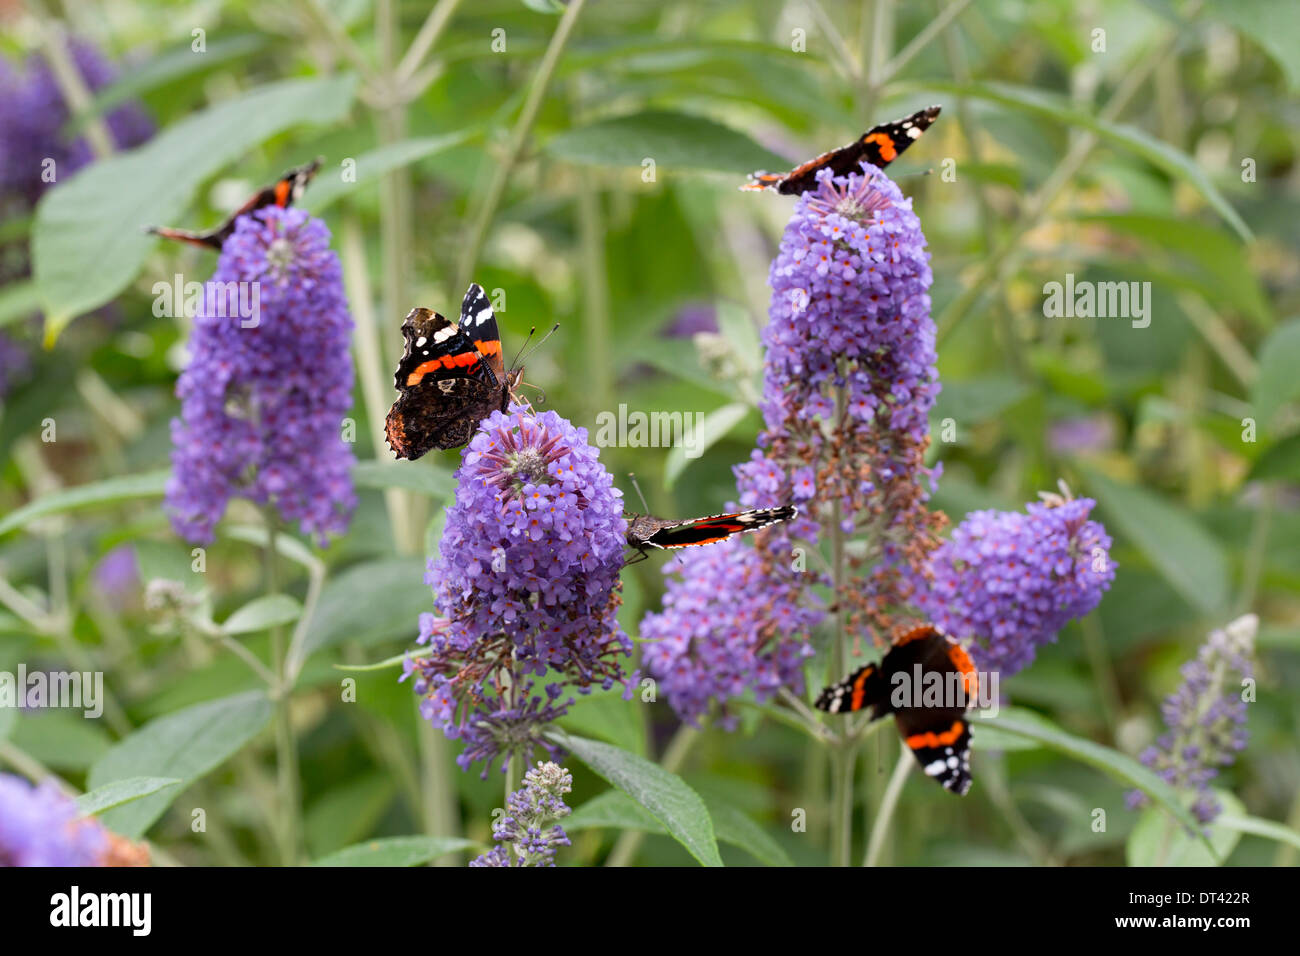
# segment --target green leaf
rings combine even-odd
[[[978,711],[971,720],[972,746],[973,750],[1016,751],[1037,749],[1041,746],[1037,741],[1003,731],[994,722],[995,718],[991,717],[986,718]],[[1051,721],[1036,711],[1020,707],[1001,707],[998,713],[1024,723],[1036,724],[1046,728],[1055,728]]]
[[[448,854],[476,847],[472,841],[460,838],[425,836],[405,836],[372,840],[350,846],[313,861],[310,865],[328,867],[409,867],[421,865]]]
[[[1167,581],[1193,606],[1208,614],[1212,614],[1227,605],[1229,588],[1227,560],[1219,543],[1188,515],[1150,492],[1136,487],[1117,483],[1098,472],[1089,470],[1086,474],[1089,485],[1112,524],[1111,530],[1118,530],[1142,551]]]
[[[1215,821],[1215,825],[1246,834],[1273,840],[1300,849],[1300,832],[1275,821],[1245,815],[1238,812],[1230,812],[1226,810]]]
[[[1275,328],[1260,348],[1258,372],[1252,392],[1252,402],[1259,427],[1267,430],[1278,408],[1300,395],[1300,375],[1295,374],[1300,365],[1300,318],[1294,318]]]
[[[1211,0],[1206,13],[1230,24],[1266,51],[1282,69],[1288,87],[1294,92],[1300,92],[1300,20],[1296,16],[1294,0]]]
[[[1260,481],[1281,479],[1295,481],[1300,479],[1300,434],[1295,434],[1284,439],[1268,448],[1254,464],[1247,477],[1246,481]]]
[[[1207,826],[1198,824],[1195,831],[1190,832],[1153,807],[1141,814],[1126,843],[1126,859],[1129,866],[1218,866],[1229,857],[1241,837],[1241,831],[1222,824],[1218,818]],[[1229,792],[1216,790],[1214,794],[1226,812],[1235,815],[1244,815],[1245,808],[1235,796]],[[1189,805],[1194,797],[1182,795],[1183,805]],[[1202,835],[1201,830],[1208,830],[1208,840]]]
[[[375,829],[393,801],[396,791],[396,785],[391,775],[376,772],[358,776],[351,776],[313,801],[304,814],[304,835],[311,855],[317,857],[334,852],[364,837]]]
[[[560,823],[570,833],[582,830],[607,828],[638,831],[659,835],[667,835],[668,831],[653,814],[620,790],[609,790],[587,801]],[[716,830],[717,840],[742,849],[767,866],[794,866],[793,862],[783,848],[756,823],[734,806],[710,800],[707,805]]]
[[[225,633],[232,635],[268,630],[297,620],[302,612],[302,607],[296,599],[286,594],[271,594],[257,598],[232,613],[221,626]]]
[[[38,519],[52,515],[135,498],[162,496],[170,473],[166,471],[155,471],[134,475],[116,477],[47,494],[12,512],[0,521],[0,535],[24,526]]]
[[[155,777],[141,776],[128,778],[112,782],[82,795],[76,799],[77,806],[82,815],[91,816],[180,784],[181,780],[171,777]]]
[[[1245,222],[1192,157],[1136,127],[1111,123],[1077,109],[1060,97],[1037,90],[1003,83],[956,83],[930,80],[922,84],[927,91],[943,91],[1001,104],[1065,125],[1089,129],[1100,137],[1135,153],[1172,176],[1183,179],[1193,186],[1244,241],[1252,241],[1253,234]],[[900,91],[921,85],[903,83],[898,85]]]
[[[23,711],[12,732],[14,744],[34,759],[52,769],[82,774],[109,749],[113,741],[101,726],[104,721],[87,719],[81,711],[50,710],[40,711]],[[10,709],[0,710],[0,724],[4,721],[6,713],[15,713]]]
[[[930,414],[932,421],[941,421],[945,418],[952,418],[960,424],[973,425],[997,418],[1006,410],[1020,402],[1030,391],[1029,385],[1015,379],[1003,377],[993,377],[971,381],[945,382]]]
[[[546,151],[559,158],[582,164],[640,167],[647,158],[654,161],[657,175],[685,170],[714,170],[742,174],[761,168],[785,169],[790,167],[790,162],[760,146],[745,135],[704,117],[665,111],[648,111],[635,114],[601,120],[589,125],[569,130],[554,137],[545,146]]]
[[[678,776],[639,756],[598,741],[557,733],[552,738],[583,762],[600,777],[629,796],[659,821],[670,835],[680,843],[704,866],[721,866],[712,820],[702,799]]]
[[[298,205],[316,215],[333,203],[370,183],[377,182],[384,174],[437,154],[465,142],[470,135],[462,131],[444,135],[406,140],[380,147],[356,157],[355,181],[345,183],[340,175],[322,176],[305,195]]]
[[[205,72],[252,53],[266,45],[268,38],[254,34],[243,34],[212,39],[201,54],[193,50],[191,40],[167,50],[160,51],[152,56],[137,69],[131,70],[96,94],[91,108],[86,115],[74,117],[72,132],[78,131],[90,116],[102,114],[129,100],[137,99],[146,93],[194,73]]]
[[[689,433],[681,435],[678,442],[669,449],[666,457],[664,483],[666,488],[672,488],[691,460],[696,460],[746,418],[751,408],[744,403],[731,403],[709,412],[700,422],[698,427],[692,427]],[[693,458],[687,458],[686,440],[689,435]]]
[[[350,567],[326,583],[309,627],[305,650],[308,655],[318,649],[345,641],[355,641],[366,644],[402,637],[414,640],[418,629],[418,614],[432,609],[432,596],[428,585],[424,584],[425,562],[418,558],[386,558]],[[383,601],[375,601],[375,595],[383,595]]]
[[[423,462],[419,463],[394,464],[371,460],[357,462],[353,470],[353,480],[356,487],[380,490],[391,488],[400,488],[417,492],[431,497],[445,499],[454,495],[456,485],[451,472],[444,468]]]
[[[6,283],[0,290],[0,328],[39,313],[39,299],[34,281],[24,279]]]
[[[990,721],[999,730],[1035,741],[1079,761],[1097,768],[1126,784],[1141,790],[1168,810],[1178,822],[1198,832],[1198,823],[1184,805],[1180,796],[1174,789],[1151,770],[1129,756],[1091,741],[1068,734],[1046,721],[1033,722],[1000,716]]]
[[[47,325],[47,340],[53,342],[70,320],[110,300],[136,277],[157,240],[143,231],[146,226],[177,224],[201,182],[274,134],[302,123],[331,123],[340,120],[350,107],[356,83],[353,76],[286,80],[260,87],[191,115],[174,124],[140,148],[92,164],[45,194],[38,205],[32,236],[33,271]]]
[[[783,848],[759,825],[736,807],[710,800],[707,804],[716,832],[718,841],[740,848],[765,865],[783,867],[795,865]]]
[[[596,690],[586,696],[578,696],[575,703],[559,721],[559,725],[570,731],[598,738],[644,757],[644,739],[641,724],[636,710],[640,705],[637,700],[626,701],[622,699],[622,687],[615,687],[608,691]]]
[[[196,705],[151,721],[121,740],[93,765],[88,776],[88,788],[97,789],[113,782],[141,776],[172,777],[187,785],[217,767],[249,742],[269,723],[273,707],[264,693],[256,690]],[[179,786],[134,801],[130,804],[108,811],[103,818],[105,825],[120,834],[136,840],[143,835],[185,787]]]

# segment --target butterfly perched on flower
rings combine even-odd
[[[870,708],[872,720],[893,714],[899,733],[927,775],[951,792],[962,796],[970,789],[970,726],[965,713],[978,694],[978,675],[970,658],[961,645],[930,623],[899,632],[881,661],[861,667],[843,681],[825,688],[814,703],[818,709],[834,714],[851,713]]]
[[[817,172],[828,167],[836,177],[859,171],[863,160],[879,168],[885,167],[920,137],[939,115],[941,107],[934,105],[895,121],[876,126],[845,146],[829,151],[782,174],[762,172],[750,173],[750,181],[738,188],[752,191],[771,190],[788,195],[799,195],[817,188]]]
[[[276,182],[261,189],[236,210],[221,224],[207,231],[199,232],[166,227],[151,226],[146,229],[148,233],[162,237],[220,251],[228,237],[233,234],[236,221],[239,217],[269,206],[287,208],[300,199],[308,185],[324,162],[320,157],[310,163],[290,169]]]
[[[397,459],[418,459],[433,448],[450,449],[467,444],[481,420],[496,410],[505,411],[522,377],[523,367],[517,364],[507,372],[503,362],[499,328],[490,302],[482,287],[476,283],[468,288],[461,306],[459,323],[453,323],[438,313],[425,308],[412,309],[401,325],[406,347],[394,376],[399,395],[386,417],[386,437]]]
[[[640,553],[636,561],[648,557],[650,549],[673,549],[715,543],[739,534],[757,531],[779,522],[791,519],[799,513],[794,505],[716,515],[678,521],[666,520],[643,514],[630,514],[627,535],[628,544]]]

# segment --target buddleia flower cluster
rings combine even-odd
[[[111,845],[108,834],[98,822],[82,815],[73,800],[48,781],[36,787],[18,776],[0,773],[0,866],[41,867],[100,866]]]
[[[473,867],[552,867],[557,849],[571,844],[564,830],[557,822],[571,813],[563,797],[572,791],[572,775],[554,762],[548,761],[528,770],[523,779],[523,786],[509,795],[505,812],[493,822],[493,836],[498,845],[469,863]]]
[[[800,506],[800,518],[764,532],[752,548],[747,541],[712,546],[664,568],[669,577],[663,612],[649,614],[641,631],[659,642],[647,649],[647,665],[683,718],[695,719],[714,701],[727,723],[726,701],[752,690],[763,698],[783,686],[800,693],[808,634],[825,615],[812,590],[827,581],[818,569],[807,565],[807,554],[829,528],[862,542],[846,553],[849,575],[834,598],[853,634],[888,633],[892,609],[903,602],[903,569],[921,568],[945,520],[925,507],[934,477],[922,462],[929,442],[928,413],[939,390],[929,292],[932,278],[924,236],[910,201],[882,171],[864,163],[862,172],[837,177],[823,169],[816,189],[799,197],[768,275],[772,296],[763,342],[766,347],[762,409],[765,426],[751,459],[736,468],[742,507]]]
[[[535,747],[557,752],[542,732],[574,702],[568,691],[586,692],[623,682],[629,690],[635,677],[624,672],[632,644],[617,622],[626,529],[621,496],[583,430],[551,411],[538,414],[518,406],[485,418],[461,457],[455,503],[449,508],[438,556],[429,563],[426,581],[433,589],[436,614],[421,615],[419,641],[425,647],[407,660],[403,679],[412,678],[425,718],[466,745],[458,760],[463,768],[482,761],[484,776],[497,756],[518,754],[527,759]]]
[[[237,496],[274,508],[282,520],[323,542],[327,534],[345,532],[356,501],[350,473],[355,459],[350,445],[342,439],[342,423],[351,405],[353,373],[349,350],[351,325],[338,258],[329,248],[330,234],[324,224],[300,210],[269,207],[238,218],[234,233],[225,241],[214,276],[206,284],[189,343],[190,360],[177,385],[182,415],[172,423],[173,473],[167,487],[166,506],[177,534],[199,543],[209,543],[230,499]]]
[[[1231,766],[1248,741],[1245,685],[1253,679],[1253,657],[1258,618],[1251,613],[1210,634],[1195,658],[1181,668],[1183,683],[1163,702],[1162,714],[1167,730],[1139,756],[1141,761],[1172,786],[1195,794],[1190,810],[1201,823],[1210,824],[1222,810],[1210,787],[1222,767]],[[1138,790],[1127,796],[1130,807],[1145,806],[1148,798]]]
[[[53,183],[62,181],[94,159],[93,151],[84,137],[69,137],[66,132],[71,114],[44,54],[32,54],[20,71],[0,59],[0,197],[31,206],[51,184],[49,161],[53,161]],[[115,148],[127,149],[146,141],[155,131],[152,122],[137,103],[127,101],[105,114],[104,123]],[[71,63],[91,93],[104,89],[117,78],[118,69],[89,41],[73,37],[66,44]]]
[[[943,544],[932,553],[922,573],[908,576],[917,585],[912,604],[954,638],[975,646],[974,656],[982,669],[1008,677],[1031,664],[1040,646],[1055,641],[1062,626],[1093,611],[1114,579],[1116,564],[1110,557],[1111,540],[1103,527],[1089,517],[1096,503],[1090,498],[1071,498],[1068,493],[1044,495],[1044,501],[1028,504],[1024,512],[978,511],[968,514]]]

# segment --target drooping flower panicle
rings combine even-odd
[[[238,219],[234,233],[225,243],[213,278],[207,283],[190,342],[191,358],[176,387],[182,406],[181,418],[173,421],[173,473],[165,499],[176,531],[193,542],[209,542],[231,496],[242,496],[260,505],[273,505],[283,520],[320,539],[346,529],[356,501],[351,479],[354,454],[342,437],[343,420],[351,404],[353,374],[348,345],[352,323],[344,293],[339,261],[329,247],[330,234],[324,224],[300,210],[269,207]]]
[[[1030,665],[1039,647],[1054,640],[1062,626],[1093,611],[1114,579],[1116,565],[1110,556],[1111,539],[1100,524],[1088,518],[1096,503],[1091,499],[1053,496],[1047,501],[1028,504],[1025,512],[978,511],[970,513],[933,554],[926,574],[912,576],[917,588],[912,603],[954,638],[975,643],[975,657],[980,668],[1007,677]]]
[[[405,676],[413,676],[426,718],[467,745],[459,759],[463,767],[482,760],[488,766],[499,753],[529,753],[534,746],[554,749],[540,734],[545,725],[564,713],[571,701],[560,700],[566,687],[585,692],[627,680],[621,660],[631,654],[631,642],[618,626],[619,574],[624,561],[626,527],[620,494],[586,434],[552,411],[540,414],[518,407],[489,415],[463,453],[455,503],[449,510],[438,557],[430,562],[426,580],[434,590],[436,613],[421,616],[419,641],[429,653],[408,661]]]

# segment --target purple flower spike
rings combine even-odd
[[[1210,824],[1222,810],[1210,787],[1220,768],[1230,766],[1247,744],[1245,683],[1253,678],[1253,653],[1259,618],[1250,613],[1211,633],[1195,658],[1182,667],[1183,683],[1163,702],[1162,713],[1167,730],[1139,758],[1170,785],[1196,793],[1190,809],[1200,823]],[[1138,790],[1128,794],[1129,807],[1146,806],[1148,799]]]
[[[626,529],[621,497],[585,433],[552,411],[539,414],[517,407],[488,416],[462,455],[455,503],[449,510],[438,557],[430,562],[426,581],[433,588],[438,615],[421,615],[419,643],[428,645],[429,654],[409,660],[405,676],[414,676],[423,715],[450,737],[465,740],[460,766],[484,762],[484,776],[496,756],[518,753],[528,757],[535,746],[556,750],[541,734],[574,700],[562,698],[567,686],[584,693],[634,679],[624,674],[621,658],[631,655],[631,643],[617,623]]]
[[[493,836],[499,845],[468,864],[475,867],[553,867],[557,848],[571,845],[565,831],[558,823],[547,825],[568,815],[571,811],[562,798],[572,790],[572,775],[554,762],[540,763],[524,775],[523,786],[509,795],[505,814],[493,823]]]
[[[302,210],[270,207],[239,219],[234,233],[225,243],[213,278],[208,282],[190,341],[191,361],[176,385],[183,415],[172,423],[173,471],[165,501],[177,533],[199,543],[209,542],[230,498],[239,495],[260,505],[273,504],[283,520],[324,541],[326,534],[345,532],[356,501],[351,479],[353,450],[341,437],[342,422],[351,405],[353,375],[349,346],[352,323],[345,298],[339,261],[329,247],[330,231]]]
[[[1032,663],[1037,647],[1055,640],[1058,631],[1069,621],[1093,611],[1114,579],[1116,565],[1109,555],[1111,540],[1099,523],[1087,519],[1096,502],[1052,496],[1047,502],[1027,504],[1026,512],[977,511],[968,515],[947,541],[932,554],[928,580],[918,577],[918,588],[913,600],[916,607],[953,637],[972,642],[979,648],[975,655],[980,668],[1008,677]]]

